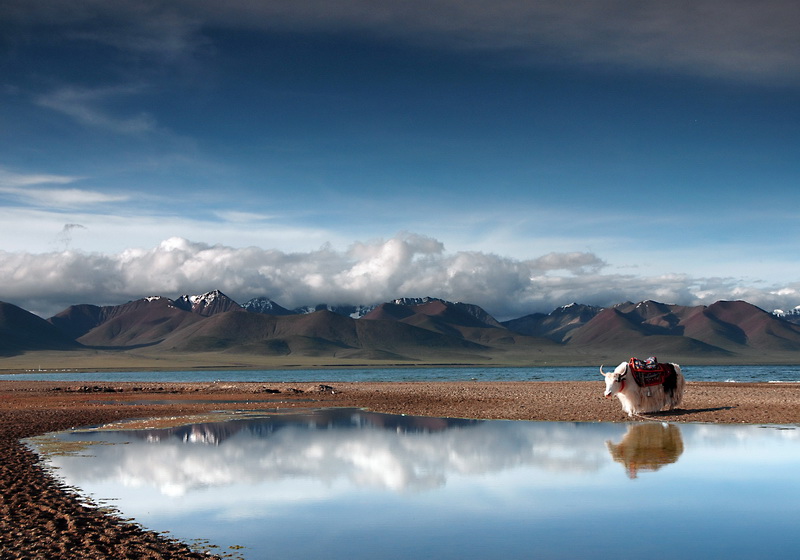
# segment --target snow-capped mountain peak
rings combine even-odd
[[[287,315],[292,314],[292,312],[278,304],[269,298],[264,296],[253,298],[242,305],[242,308],[251,313],[259,313],[269,315]]]
[[[219,290],[213,290],[213,291],[198,295],[183,295],[174,300],[174,304],[177,308],[207,316],[240,307],[242,307]]]
[[[772,314],[777,317],[786,321],[797,324],[800,324],[800,305],[786,311],[782,309],[777,309],[773,310]]]

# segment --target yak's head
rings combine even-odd
[[[604,372],[602,364],[600,367],[600,373],[604,376],[606,385],[604,395],[606,398],[610,398],[623,390],[626,379],[628,366],[626,362],[622,362],[613,372]]]

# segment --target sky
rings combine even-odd
[[[629,300],[696,305],[741,298],[770,311],[800,306],[800,4],[791,0],[594,0],[406,0],[231,0],[224,2],[193,0],[5,0],[0,6],[0,298],[47,318],[74,303],[113,305],[151,295],[174,297],[220,289],[238,302],[265,295],[285,307],[319,304],[371,304],[402,297],[430,296],[477,304],[502,320],[575,302],[605,306]]]

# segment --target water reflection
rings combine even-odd
[[[800,465],[798,430],[751,426],[510,422],[392,416],[355,410],[332,409],[308,413],[236,418],[161,429],[67,432],[36,440],[79,453],[56,453],[48,459],[65,482],[97,498],[115,498],[113,505],[146,526],[186,540],[205,537],[225,547],[235,545],[246,558],[392,559],[426,557],[462,559],[509,558],[665,558],[680,548],[682,558],[786,556],[786,550],[800,550],[800,540],[794,527],[799,512],[797,472]],[[630,540],[622,550],[618,532],[608,533],[609,518],[625,518]],[[649,537],[654,517],[670,526],[672,544]]]
[[[676,462],[683,452],[683,441],[678,426],[670,424],[647,423],[643,424],[631,424],[620,442],[615,444],[610,441],[606,443],[613,459],[625,466],[630,478],[637,478],[639,471],[655,471],[667,464]]]
[[[356,410],[328,409],[309,414],[292,414],[218,422],[206,422],[171,428],[66,434],[63,438],[89,441],[97,439],[126,445],[91,447],[92,461],[81,461],[53,458],[61,472],[70,479],[82,482],[124,478],[127,485],[153,485],[164,495],[177,496],[201,487],[302,477],[331,484],[340,478],[355,486],[380,488],[400,492],[426,490],[444,485],[449,476],[486,474],[526,466],[563,473],[595,471],[604,463],[604,449],[598,446],[592,430],[577,430],[577,424],[484,421],[387,415]]]

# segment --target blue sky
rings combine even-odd
[[[73,303],[113,304],[148,295],[174,296],[219,288],[241,302],[263,294],[286,306],[320,303],[372,303],[398,297],[431,295],[480,304],[499,317],[513,317],[577,301],[601,305],[648,298],[685,305],[742,298],[768,309],[800,306],[800,219],[800,6],[790,1],[621,1],[529,2],[323,0],[202,2],[9,0],[0,9],[0,298],[47,316]]]

